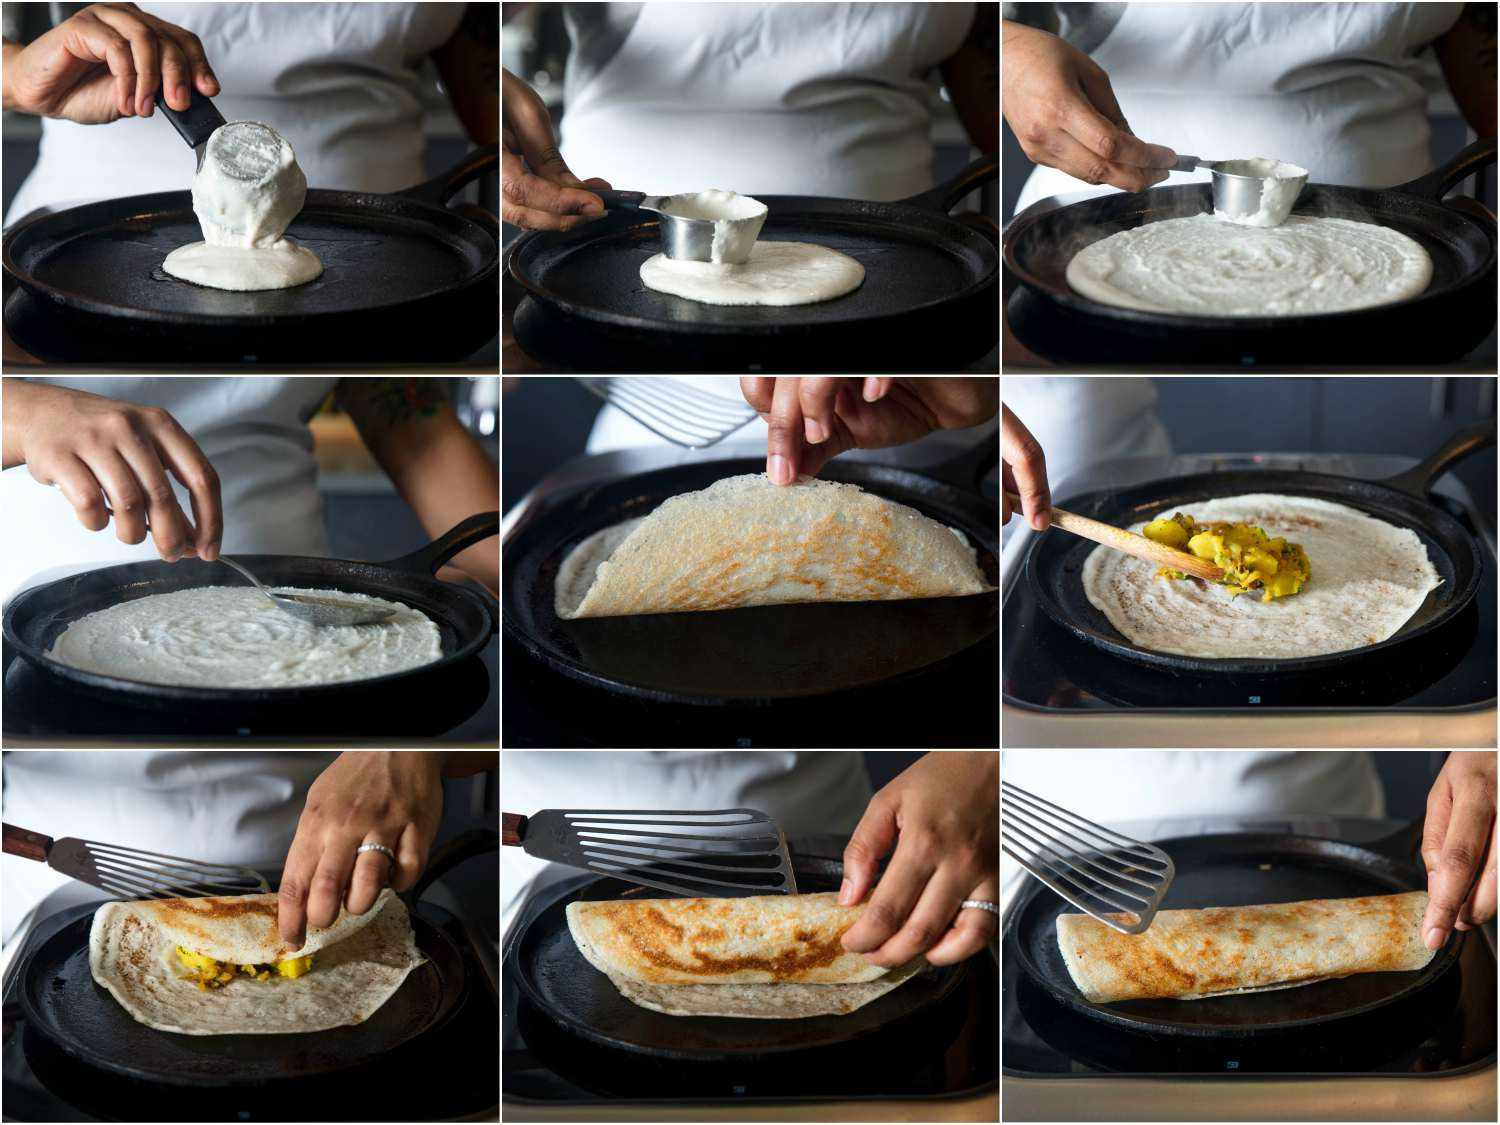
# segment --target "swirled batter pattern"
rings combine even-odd
[[[1422,294],[1432,278],[1432,261],[1419,242],[1389,227],[1337,218],[1293,216],[1276,228],[1257,228],[1234,225],[1203,214],[1151,223],[1109,236],[1084,248],[1071,259],[1066,272],[1067,283],[1080,295],[1107,305],[1146,311],[1211,316],[1288,316],[1327,313],[1388,304]]]
[[[398,610],[383,622],[357,626],[315,626],[288,615],[249,587],[205,587],[148,596],[104,609],[73,622],[56,640],[49,654],[61,663],[86,671],[151,683],[222,688],[269,688],[306,686],[364,679],[403,671],[437,661],[442,655],[440,631],[430,618],[410,606],[360,594],[324,589],[278,588],[277,592],[319,595]]]

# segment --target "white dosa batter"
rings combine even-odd
[[[288,288],[315,280],[324,270],[316,255],[282,235],[304,205],[308,185],[289,143],[269,126],[253,122],[232,122],[218,128],[208,140],[203,162],[192,185],[193,206],[205,239],[176,249],[162,262],[165,273],[207,287],[236,291],[249,291]]]
[[[825,247],[801,242],[760,241],[755,244],[746,263],[737,264],[676,260],[660,253],[646,260],[639,269],[642,282],[651,289],[707,304],[728,306],[739,305],[788,306],[816,303],[840,297],[859,287],[865,276],[864,267],[854,258]]]
[[[1079,250],[1066,267],[1066,281],[1080,295],[1107,305],[1147,311],[1230,317],[1307,315],[1384,305],[1417,296],[1427,288],[1432,276],[1432,259],[1417,241],[1388,227],[1329,217],[1292,216],[1273,228],[1244,227],[1202,215],[1164,220],[1117,233]]]
[[[204,587],[147,596],[94,612],[72,623],[55,641],[48,655],[66,665],[99,674],[152,683],[208,687],[251,688],[297,687],[364,679],[412,669],[437,661],[442,655],[440,632],[434,622],[416,608],[361,594],[323,589],[287,588],[279,591],[330,597],[398,610],[394,616],[373,624],[354,626],[315,626],[285,613],[249,587]]]

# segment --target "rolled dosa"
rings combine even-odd
[[[847,484],[804,477],[792,486],[776,486],[764,473],[725,478],[702,490],[670,498],[646,517],[597,532],[574,547],[560,565],[554,591],[555,609],[561,619],[713,610],[784,603],[865,601],[966,595],[991,590],[964,535],[908,507]]]
[[[1125,935],[1086,914],[1061,914],[1057,919],[1058,946],[1072,980],[1087,1000],[1096,1003],[1155,998],[1184,1000],[1293,987],[1365,972],[1410,971],[1424,968],[1435,954],[1423,945],[1420,926],[1429,899],[1425,891],[1401,894],[1236,907],[1160,911],[1143,934]]]
[[[583,957],[607,976],[624,997],[641,1006],[672,1015],[735,1016],[753,1018],[795,1018],[852,1012],[905,982],[926,964],[921,958],[890,971],[842,948],[839,940],[861,915],[864,906],[840,907],[835,893],[724,898],[644,899],[570,903],[565,911],[570,932]]]

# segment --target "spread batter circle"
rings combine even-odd
[[[435,622],[413,607],[361,594],[326,589],[273,588],[280,592],[329,597],[397,610],[395,615],[381,622],[356,626],[316,626],[287,614],[251,588],[213,586],[157,594],[114,605],[74,621],[55,641],[48,655],[61,663],[88,672],[150,683],[219,688],[266,688],[301,687],[366,679],[404,671],[435,662],[442,657],[441,637]]]
[[[651,289],[708,304],[731,306],[736,305],[788,306],[816,303],[843,296],[859,287],[865,277],[865,269],[856,259],[828,248],[809,243],[772,241],[756,242],[747,261],[737,264],[672,259],[660,253],[646,260],[639,269],[642,282]]]
[[[1274,228],[1243,227],[1204,215],[1164,220],[1113,234],[1080,250],[1067,265],[1066,282],[1080,295],[1107,305],[1152,312],[1231,317],[1311,315],[1378,306],[1416,297],[1428,287],[1433,271],[1431,258],[1417,241],[1389,227],[1337,218],[1294,215]]]

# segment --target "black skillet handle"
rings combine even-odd
[[[1491,138],[1477,141],[1463,149],[1443,166],[1424,176],[1396,187],[1392,190],[1411,193],[1438,201],[1442,200],[1447,191],[1482,167],[1495,162],[1497,150],[1495,139]]]
[[[1496,425],[1493,419],[1460,429],[1433,454],[1412,468],[1378,483],[1421,499],[1427,496],[1433,483],[1451,467],[1475,451],[1496,444]]]
[[[157,108],[178,133],[190,149],[199,149],[216,129],[227,123],[211,98],[200,93],[190,85],[190,104],[188,109],[180,112],[171,108],[163,98],[158,98]]]
[[[463,521],[435,541],[410,554],[380,564],[391,569],[430,576],[460,551],[498,532],[499,526],[498,510],[474,515]]]
[[[585,188],[600,198],[607,210],[638,210],[640,203],[647,197],[645,192],[604,190],[589,188]]]
[[[498,853],[499,835],[492,830],[474,829],[459,834],[432,853],[426,866],[416,882],[408,891],[400,894],[409,907],[419,900],[431,884],[468,859],[491,852]]]
[[[476,149],[466,155],[456,164],[433,179],[406,189],[397,195],[441,206],[446,204],[456,192],[485,172],[498,165],[498,145],[491,144]]]
[[[1420,869],[1423,865],[1419,855],[1420,842],[1424,825],[1423,820],[1417,819],[1405,825],[1389,835],[1361,846],[1406,865],[1413,865]]]
[[[999,436],[997,431],[992,440],[977,445],[944,462],[924,468],[922,472],[939,480],[978,495],[982,495],[981,484],[987,473],[999,463]]]
[[[978,187],[998,177],[998,155],[989,155],[980,158],[949,180],[927,191],[899,202],[946,214],[955,203]]]

